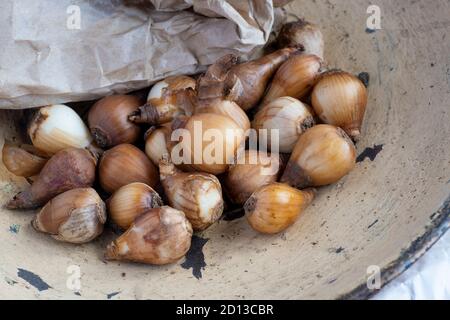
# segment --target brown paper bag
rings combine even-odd
[[[124,93],[145,87],[169,75],[197,73],[226,53],[234,53],[244,58],[248,57],[265,44],[274,25],[275,16],[272,0],[227,0],[223,1],[191,0],[123,0],[80,0],[75,2],[71,0],[3,0],[0,4],[0,25],[2,44],[0,51],[0,108],[20,109],[52,104],[96,99],[114,93]]]

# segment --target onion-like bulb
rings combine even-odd
[[[17,145],[12,143],[8,141],[5,141],[2,151],[2,160],[5,166],[9,171],[17,176],[28,178],[37,175],[41,170],[44,166],[48,160],[46,155],[41,152],[30,145]]]
[[[188,165],[193,169],[199,171],[217,175],[226,172],[229,166],[233,162],[238,150],[245,142],[245,133],[235,121],[225,115],[206,113],[203,113],[194,115],[188,119],[184,119],[179,121],[174,121],[172,128],[174,130],[172,136],[175,140],[180,142],[171,142],[175,144],[171,149],[172,161],[177,165]],[[176,129],[185,129],[179,131]]]
[[[138,216],[153,208],[163,206],[162,200],[158,193],[149,186],[143,183],[135,182],[122,187],[115,192],[107,202],[108,211],[113,222],[123,229],[127,229]]]
[[[304,54],[311,54],[317,56],[323,60],[324,56],[324,41],[322,33],[317,25],[306,21],[301,19],[301,20],[284,24],[279,34],[277,39],[277,43],[280,48],[293,46],[297,45],[301,45],[304,49]]]
[[[332,71],[323,75],[313,90],[311,98],[313,107],[317,115],[323,122],[340,127],[355,141],[359,138],[361,127],[365,113],[368,98],[366,86],[355,76],[343,71]]]
[[[298,139],[304,132],[315,124],[314,114],[311,108],[305,104],[294,98],[288,97],[282,97],[276,99],[263,107],[256,115],[252,123],[252,127],[259,132],[258,136],[260,140],[260,145],[262,144],[270,149],[272,147],[271,130],[278,130],[279,140],[274,142],[279,144],[278,148],[279,152],[286,153],[291,153]]]
[[[99,164],[99,180],[100,184],[105,191],[112,193],[124,186],[134,182],[139,182],[144,183],[154,188],[159,182],[158,170],[157,169],[150,160],[139,148],[129,144],[121,144],[105,152],[102,157]]]
[[[354,144],[348,136],[342,129],[329,125],[317,125],[304,133],[299,139],[296,145],[281,179],[281,181],[298,188],[313,187],[328,185],[336,182],[349,173],[354,168],[356,159],[356,150]]]
[[[170,161],[166,158],[160,161],[160,178],[170,205],[174,208],[183,211],[190,222],[194,230],[203,230],[207,228],[217,221],[221,217],[224,207],[221,185],[219,181],[214,175],[196,172],[188,173],[183,172],[176,168]]]
[[[57,196],[51,200],[41,209],[32,222],[32,226],[38,231],[49,234],[56,240],[70,243],[79,244],[90,242],[102,233],[104,224],[106,221],[106,210],[105,205],[95,190],[91,188],[80,188],[67,191]]]
[[[129,95],[113,95],[104,98],[95,103],[93,107],[89,110],[88,121],[90,130],[98,146],[105,149],[124,143],[135,143],[139,137],[140,131],[140,127],[128,120],[128,115],[140,106],[139,98]]]
[[[310,91],[316,82],[318,76],[322,65],[322,60],[318,57],[314,55],[294,55],[285,62],[281,66],[276,73],[264,99],[261,105],[262,106],[280,97],[288,96],[299,99],[304,98]]]
[[[267,234],[275,234],[283,231],[293,224],[304,210],[313,200],[315,196],[315,189],[309,189],[301,191],[284,184],[278,183],[274,183],[262,187],[253,194],[246,202],[244,207],[248,221],[252,228],[259,232]]]
[[[107,260],[123,260],[158,265],[163,265],[173,263],[183,257],[190,248],[193,231],[191,225],[185,216],[183,212],[166,206],[158,208],[154,208],[139,216],[125,233],[111,243],[107,248],[105,256]]]
[[[84,149],[70,148],[58,152],[48,160],[32,185],[23,191],[17,194],[6,206],[10,209],[32,209],[43,205],[51,199],[60,194],[69,190],[77,188],[84,188],[92,186],[95,180],[96,165],[97,161],[90,152]]]
[[[57,152],[71,147],[78,148],[98,149],[93,144],[93,139],[86,125],[77,113],[71,108],[65,105],[50,105],[39,109],[29,125],[28,133],[34,146],[38,149],[50,155],[56,154]]]

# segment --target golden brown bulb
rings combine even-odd
[[[368,98],[366,86],[355,76],[343,71],[333,71],[323,75],[315,86],[311,97],[313,107],[317,115],[323,122],[340,127],[354,140],[358,140],[365,113]]]
[[[354,144],[348,136],[342,129],[329,125],[317,125],[307,131],[299,138],[282,177],[281,181],[299,188],[303,188],[312,186],[317,187],[331,184],[336,182],[349,173],[354,168],[356,160],[356,150]]]
[[[128,115],[139,107],[140,103],[139,99],[137,97],[129,95],[113,95],[104,98],[95,103],[93,107],[89,110],[88,119],[89,127],[93,137],[100,148],[109,148],[124,143],[132,143],[136,142],[140,134],[140,127],[128,120]]]
[[[95,190],[91,188],[78,188],[62,193],[51,200],[41,209],[32,222],[32,226],[38,231],[49,234],[56,240],[70,243],[79,244],[90,242],[102,233],[104,224],[106,221],[106,212],[105,205]]]
[[[301,45],[303,48],[303,54],[310,54],[315,55],[323,60],[324,56],[324,41],[322,33],[317,25],[301,19],[300,20],[284,24],[279,34],[277,39],[277,43],[280,48],[293,46],[297,45]]]
[[[275,234],[283,231],[293,224],[308,205],[311,203],[315,196],[315,190],[309,189],[301,191],[284,184],[278,183],[274,183],[262,187],[251,196],[244,205],[247,219],[252,228],[259,232],[267,234]]]
[[[25,190],[17,194],[6,206],[10,209],[29,209],[38,207],[43,205],[55,196],[71,189],[89,187],[93,185],[95,178],[96,160],[89,151],[84,149],[70,148],[60,151],[50,158],[41,171],[33,184]]]
[[[243,129],[234,121],[225,115],[206,113],[201,113],[178,122],[175,121],[172,127],[175,141],[172,142],[174,147],[170,149],[172,157],[172,161],[177,165],[184,164],[197,171],[209,173],[216,175],[226,172],[236,156],[238,148],[244,144],[246,136]],[[178,129],[185,129],[180,131],[174,131]],[[180,133],[179,138],[177,133]]]
[[[105,191],[112,193],[121,187],[134,182],[139,182],[144,183],[154,188],[158,184],[159,180],[158,170],[157,169],[150,160],[141,150],[134,146],[129,144],[121,144],[105,152],[100,160],[99,169],[99,178],[100,184]]]
[[[135,182],[122,187],[115,192],[107,202],[109,214],[113,222],[123,229],[127,229],[138,216],[153,208],[163,206],[162,200],[158,193],[149,186],[143,183]]]
[[[190,222],[194,230],[204,230],[220,219],[223,212],[224,206],[220,181],[214,175],[205,173],[196,172],[186,173],[179,170],[167,159],[163,159],[160,163],[160,176],[162,184],[170,206],[176,209],[183,211]]]
[[[12,143],[8,141],[5,141],[2,151],[2,160],[5,166],[9,171],[17,176],[28,178],[37,175],[42,169],[48,160],[48,157],[44,154],[30,145],[17,145]]]
[[[275,75],[264,99],[261,105],[262,106],[280,97],[288,96],[298,99],[304,98],[310,91],[316,82],[318,76],[322,65],[322,60],[318,57],[314,55],[294,55],[281,65]]]
[[[128,230],[108,246],[105,255],[108,260],[124,260],[157,265],[163,265],[173,263],[183,257],[190,248],[192,235],[193,231],[191,225],[182,211],[181,211],[166,206],[164,207],[152,209],[138,217]]]

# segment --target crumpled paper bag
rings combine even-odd
[[[232,52],[246,59],[267,42],[275,20],[272,0],[115,0],[40,0],[1,0],[0,5],[0,37],[2,41],[0,52],[0,108],[20,109],[58,103],[91,100],[115,93],[124,93],[143,88],[169,75],[198,73],[221,56]]]

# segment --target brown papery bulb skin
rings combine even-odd
[[[158,170],[157,169],[146,155],[141,150],[134,146],[129,144],[121,144],[105,152],[100,160],[99,169],[99,178],[100,184],[105,191],[112,193],[124,186],[134,182],[139,182],[144,183],[154,188],[158,184],[159,180]]]
[[[314,127],[305,132],[299,139],[296,145],[281,179],[281,182],[287,183],[297,188],[316,187],[327,185],[337,182],[354,168],[356,161],[356,150],[354,144],[348,136],[342,129],[329,125],[322,124]]]
[[[224,206],[220,181],[215,176],[211,174],[195,172],[191,173],[185,173],[176,168],[170,161],[165,158],[159,164],[161,182],[170,205],[176,209],[183,211],[190,222],[194,230],[199,231],[204,230],[220,219],[223,212]]]
[[[124,143],[132,143],[136,142],[140,134],[140,127],[128,120],[128,115],[138,108],[140,104],[139,98],[129,95],[113,95],[104,98],[95,103],[93,107],[89,110],[88,119],[89,127],[92,135],[98,146],[105,149]]]
[[[200,78],[198,82],[198,99],[224,99],[236,102],[242,109],[246,111],[256,106],[263,96],[267,86],[270,80],[282,63],[286,61],[290,56],[301,53],[301,47],[292,47],[290,48],[284,48],[259,59],[240,64],[236,64],[238,59],[232,55],[227,55],[220,59],[208,69],[205,75]]]
[[[313,107],[317,115],[323,122],[340,127],[353,139],[357,141],[360,135],[360,132],[366,109],[368,97],[367,90],[363,83],[355,76],[346,72],[340,71],[332,71],[323,75],[315,86],[311,97]]]
[[[37,179],[30,187],[16,195],[6,206],[10,209],[32,209],[44,205],[45,203],[59,194],[72,189],[88,187],[92,186],[95,180],[96,160],[89,151],[84,149],[72,148],[61,150],[50,158],[41,171]]]
[[[56,240],[70,243],[79,244],[90,242],[102,233],[104,224],[106,221],[106,208],[104,203],[94,189],[90,188],[79,188],[70,190],[55,197],[46,204],[37,215],[32,222],[32,226],[38,231],[50,234]]]
[[[256,106],[263,96],[270,80],[281,65],[292,55],[300,53],[300,47],[292,47],[290,48],[284,48],[263,57],[262,58],[237,65],[231,68],[227,79],[229,91],[227,99],[236,102],[242,109],[246,111]]]
[[[214,63],[208,67],[207,71],[201,76],[198,78],[196,87],[197,89],[197,101],[212,101],[223,100],[229,92],[229,89],[226,82],[230,69],[238,63],[238,57],[233,54],[228,54],[218,59],[215,63]]]
[[[151,209],[163,206],[162,200],[158,193],[149,186],[143,183],[136,182],[122,187],[115,192],[107,202],[108,210],[111,218],[113,222],[123,229],[128,229],[135,219],[135,218]]]
[[[30,145],[17,145],[12,143],[8,141],[5,141],[2,151],[2,160],[5,166],[9,171],[17,176],[24,177],[28,178],[37,175],[42,169],[48,160],[46,156],[41,153],[32,146]]]
[[[281,65],[274,77],[266,95],[260,107],[278,98],[287,96],[299,99],[304,98],[310,91],[316,82],[322,65],[322,60],[318,57],[314,55],[294,55]]]
[[[107,260],[123,260],[156,265],[164,265],[174,263],[184,256],[190,248],[193,231],[191,225],[182,211],[177,210],[170,207],[164,206],[164,207],[152,209],[138,217],[128,230],[117,239],[112,242],[107,248],[105,256]]]
[[[247,219],[252,228],[259,232],[266,234],[276,234],[285,230],[294,223],[307,206],[312,202],[315,196],[315,189],[308,189],[301,191],[284,184],[278,183],[274,183],[262,187],[251,196],[244,205]]]
[[[278,47],[282,48],[287,47],[298,45],[302,45],[304,49],[303,54],[310,54],[315,55],[323,60],[324,56],[324,41],[322,33],[317,25],[306,21],[301,19],[301,20],[284,24],[278,36],[277,41]]]
[[[196,81],[190,77],[184,76],[174,76],[166,79],[155,84],[150,91],[148,96],[147,103],[136,110],[129,115],[129,119],[136,123],[144,123],[154,125],[160,125],[171,121],[178,116],[185,115],[189,116],[192,115],[196,101],[196,94],[195,90],[196,86]]]
[[[281,164],[278,155],[271,155],[261,151],[253,150],[246,150],[243,154],[238,157],[235,164],[231,166],[224,180],[225,188],[231,201],[236,204],[244,204],[250,196],[262,186],[273,183],[277,181]]]
[[[174,121],[172,129],[186,129],[184,132],[189,133],[190,139],[180,139],[182,142],[172,142],[175,146],[170,149],[172,155],[182,155],[181,161],[172,159],[176,165],[187,165],[194,170],[218,175],[227,171],[229,166],[233,161],[236,155],[238,150],[245,141],[246,136],[244,130],[234,121],[230,118],[224,115],[207,113],[201,113],[179,122]],[[213,136],[210,142],[205,136],[207,132],[221,135],[216,141]]]
[[[205,103],[201,103],[196,106],[194,114],[205,113],[211,113],[223,115],[228,117],[235,121],[245,132],[250,128],[250,121],[247,115],[244,110],[235,103],[236,102],[225,100],[216,100],[218,101],[213,101]]]
[[[279,152],[286,153],[291,153],[299,137],[308,129],[315,125],[314,113],[309,106],[292,97],[280,97],[267,104],[256,114],[252,123],[252,128],[259,131],[260,144],[266,145],[271,150],[271,138],[272,130],[278,130],[279,141],[277,141]],[[261,131],[265,129],[266,131]]]

